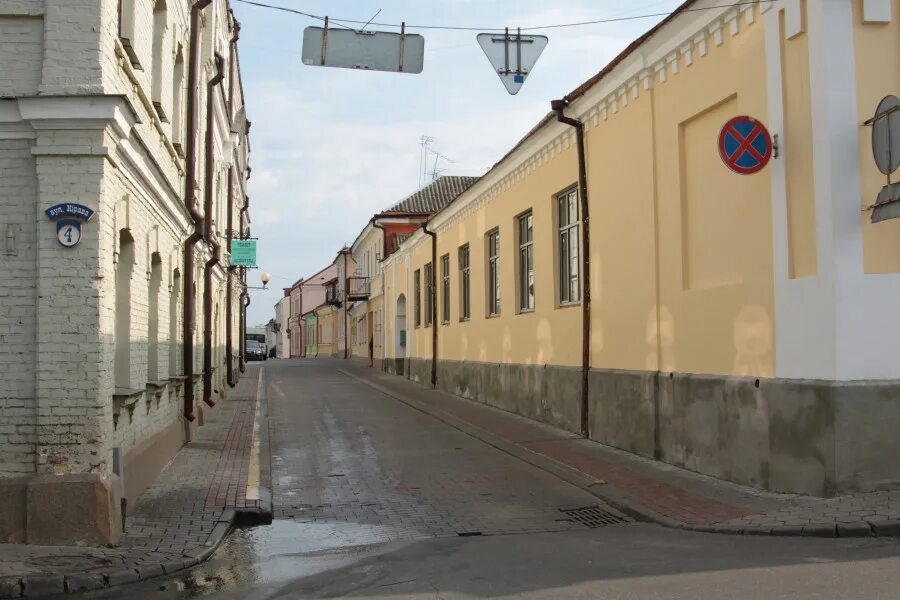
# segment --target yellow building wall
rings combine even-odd
[[[618,111],[609,110],[607,121],[600,120],[598,127],[589,129],[586,136],[588,195],[590,203],[592,304],[592,367],[599,368],[658,370],[655,196],[654,167],[653,97],[644,90],[637,99],[630,97],[627,106],[617,106]],[[567,338],[573,348],[580,350],[580,322]],[[569,169],[576,169],[574,160]]]
[[[640,89],[637,99],[631,93],[585,134],[591,209],[592,367],[602,368],[764,376],[774,375],[773,287],[770,178],[767,170],[748,176],[733,174],[720,160],[717,149],[718,130],[730,117],[746,113],[766,122],[767,111],[764,20],[758,17],[734,36],[725,26],[721,46],[710,35],[706,57],[694,50],[692,65],[680,58],[677,75],[669,65],[664,82],[658,77],[650,90]],[[578,182],[576,144],[566,144],[490,200],[439,231],[436,260],[438,316],[441,320],[440,256],[449,253],[451,266],[450,323],[439,326],[439,358],[449,360],[573,366],[581,365],[581,305],[558,307],[555,196]],[[432,260],[430,237],[402,248],[385,272],[387,356],[394,356],[394,306],[399,293],[406,293],[411,357],[431,357],[431,327],[415,327],[412,271],[420,270],[425,295],[424,264]],[[529,209],[534,214],[535,310],[519,314],[516,282],[518,249],[517,217]],[[488,318],[486,234],[494,228],[500,228],[501,315]],[[467,242],[470,247],[471,289],[471,320],[460,323],[458,249]],[[403,257],[410,256],[408,291]]]
[[[709,52],[688,66],[680,59],[680,72],[654,88],[654,131],[656,144],[661,352],[660,371],[767,376],[774,375],[774,306],[770,177],[768,168],[754,175],[739,175],[730,171],[718,157],[717,142],[720,127],[732,116],[747,114],[767,123],[766,75],[763,19],[757,19],[753,25],[743,27],[736,36],[725,27],[721,46],[716,46],[712,37],[708,39]]]
[[[858,121],[862,123],[873,116],[878,102],[888,94],[900,95],[900,0],[893,0],[891,23],[863,23],[862,0],[854,0],[853,5],[855,62],[856,60]],[[859,131],[861,187],[860,203],[863,234],[864,267],[866,273],[900,273],[900,219],[894,219],[875,224],[870,223],[871,211],[867,209],[873,204],[878,193],[887,182],[886,177],[877,170],[871,151],[871,127],[860,126]],[[900,177],[896,172],[891,181],[897,181]]]

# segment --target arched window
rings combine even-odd
[[[172,127],[172,139],[178,150],[181,150],[184,138],[184,130],[185,96],[184,92],[185,84],[185,74],[184,53],[183,48],[179,46],[175,57],[173,82],[172,117],[171,121]]]
[[[159,365],[159,297],[162,279],[162,263],[159,253],[153,253],[151,259],[151,265],[148,296],[148,340],[147,381],[156,381],[160,380]]]
[[[163,104],[163,77],[166,54],[167,9],[165,0],[155,0],[153,11],[152,65],[151,84],[151,98],[161,120],[165,121],[169,120]]]
[[[115,274],[116,297],[115,314],[115,338],[114,385],[118,388],[131,388],[131,281],[134,268],[135,258],[134,240],[128,230],[122,229],[119,235],[119,254]]]
[[[180,363],[178,351],[180,346],[178,342],[179,338],[179,299],[181,287],[181,277],[179,269],[174,270],[172,282],[172,287],[169,298],[169,338],[168,342],[169,358],[169,377],[180,373]]]
[[[139,53],[136,46],[137,42],[136,36],[137,30],[137,12],[139,0],[120,0],[119,5],[119,37],[125,51],[134,67],[138,69],[142,68],[139,58]]]

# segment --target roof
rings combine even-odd
[[[434,213],[448,204],[478,180],[478,177],[468,176],[440,176],[431,183],[389,208],[385,213]]]

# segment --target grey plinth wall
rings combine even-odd
[[[589,390],[591,438],[605,444],[726,480],[774,491],[826,495],[900,487],[900,382],[829,382],[591,369]],[[580,369],[571,367],[522,365],[440,360],[438,364],[438,387],[445,391],[574,432],[579,430]],[[410,359],[384,362],[385,370],[429,385],[431,360]]]

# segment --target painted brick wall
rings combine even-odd
[[[145,70],[134,70],[118,41],[118,0],[0,0],[0,96],[57,96],[62,111],[73,110],[64,97],[91,94],[126,97],[122,110],[137,119],[128,137],[122,140],[113,126],[31,130],[28,123],[17,125],[22,130],[0,135],[0,251],[6,251],[0,266],[0,427],[0,477],[33,472],[110,472],[113,446],[128,451],[181,419],[183,391],[171,383],[155,394],[147,379],[162,380],[181,373],[182,247],[191,229],[184,206],[184,164],[173,148],[175,52],[179,47],[187,59],[189,11],[186,0],[168,0],[160,84],[153,90],[153,0],[135,0],[134,42]],[[119,231],[126,228],[134,240],[134,266],[130,280],[129,389],[148,389],[126,407],[114,401],[116,335],[116,277]],[[55,225],[42,214],[44,209],[62,202],[81,202],[97,211],[75,248],[63,248],[55,239]],[[212,74],[212,49],[229,58],[226,2],[217,0],[204,16],[205,38],[199,94],[200,115],[204,115],[205,82]],[[225,316],[225,266],[214,270],[213,391],[218,399],[226,393]],[[161,277],[155,305],[158,317],[158,372],[148,374],[151,256],[159,254]],[[202,243],[196,251],[195,372],[201,372],[203,352],[203,264],[210,255]],[[220,118],[216,121],[215,155],[209,159],[223,181],[234,155],[233,136]],[[234,229],[238,229],[246,182],[238,173],[233,196]],[[233,348],[239,348],[239,286],[233,278]],[[227,209],[219,205],[211,212],[224,252]],[[160,120],[147,99],[160,99],[167,118]],[[246,171],[246,146],[238,148],[237,170]],[[205,120],[200,118],[197,146],[202,155]],[[214,198],[218,204],[226,201],[227,192],[223,182]],[[205,157],[199,156],[197,176],[202,189]],[[198,379],[194,390],[199,403],[202,389]],[[217,106],[217,115],[228,114],[223,106]]]
[[[35,324],[36,283],[35,274],[36,248],[35,214],[37,210],[35,165],[31,153],[32,139],[0,140],[0,220],[0,292],[0,371],[3,375],[0,379],[0,475],[34,472],[35,465],[34,448],[35,436]]]
[[[43,55],[43,21],[41,17],[16,16],[0,17],[0,79],[0,97],[35,95],[40,84]]]

